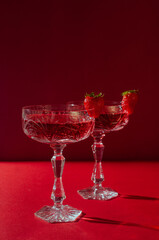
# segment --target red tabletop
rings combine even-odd
[[[103,167],[105,178],[103,185],[111,187],[122,195],[115,199],[108,201],[84,200],[77,194],[77,190],[90,186],[92,183],[90,179],[93,166],[93,162],[66,162],[63,175],[63,180],[66,196],[64,203],[82,210],[85,214],[86,219],[81,219],[79,222],[51,224],[43,221],[33,216],[35,212],[45,205],[53,205],[50,196],[53,184],[53,172],[50,162],[0,162],[0,240],[12,240],[59,239],[57,240],[66,239],[76,240],[81,239],[88,239],[92,240],[96,239],[119,240],[159,240],[159,230],[152,228],[159,225],[159,162],[103,162]],[[91,222],[86,221],[90,216]],[[96,222],[98,217],[101,222]]]

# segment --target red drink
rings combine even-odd
[[[122,124],[124,123],[125,119],[127,114],[123,113],[103,113],[102,115],[101,113],[99,117],[95,119],[95,130],[102,129],[106,131],[110,131],[116,128]]]
[[[67,114],[31,114],[26,117],[28,118],[23,120],[23,128],[26,135],[31,138],[37,141],[44,143],[48,143],[48,144],[57,142],[60,143],[67,143],[76,142],[84,139],[88,137],[93,130],[94,123],[93,120],[88,120],[84,119],[83,121],[82,116],[79,120],[79,116],[73,115],[71,116]]]
[[[82,215],[82,211],[72,207],[68,205],[63,205],[63,201],[66,197],[62,181],[62,176],[65,160],[63,154],[63,150],[68,143],[73,143],[84,139],[88,137],[93,132],[94,124],[94,118],[89,116],[89,115],[85,109],[83,103],[71,102],[73,103],[67,103],[63,105],[59,104],[47,105],[37,105],[27,106],[22,108],[22,124],[24,132],[27,136],[39,142],[49,144],[53,150],[54,154],[51,160],[54,173],[54,183],[51,195],[51,198],[54,202],[54,206],[44,206],[34,214],[39,218],[51,223],[64,222],[72,222],[77,220]]]

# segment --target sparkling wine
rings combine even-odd
[[[91,119],[79,119],[74,113],[70,118],[70,115],[66,114],[30,114],[28,118],[23,120],[23,128],[26,135],[31,138],[37,141],[44,143],[48,143],[48,144],[57,142],[62,143],[67,143],[76,142],[84,139],[88,137],[93,130],[94,124],[93,120]]]
[[[99,117],[95,119],[95,130],[102,129],[106,131],[110,131],[118,127],[123,124],[124,124],[126,118],[126,114],[124,113],[103,113],[105,114],[100,114],[100,116]]]

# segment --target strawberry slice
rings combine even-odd
[[[85,108],[89,114],[89,115],[94,117],[95,118],[99,117],[99,116],[101,113],[104,107],[104,95],[101,93],[100,93],[97,95],[93,94],[95,93],[93,92],[89,94],[86,94],[85,97],[84,104]],[[93,111],[90,111],[90,109],[93,109]]]
[[[133,113],[137,102],[138,102],[138,92],[140,91],[136,90],[129,90],[122,93],[123,98],[122,99],[122,106],[123,110],[125,110],[129,115]]]

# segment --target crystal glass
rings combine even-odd
[[[122,107],[120,102],[108,101],[110,102],[105,102],[105,105],[103,111],[98,118],[95,119],[95,127],[92,136],[94,140],[94,142],[92,146],[93,155],[95,160],[94,168],[92,174],[91,180],[93,181],[94,185],[94,186],[86,188],[87,189],[78,190],[79,195],[80,195],[85,199],[105,200],[109,200],[110,199],[118,196],[118,193],[110,188],[101,186],[103,181],[104,181],[104,176],[102,166],[102,160],[104,149],[104,145],[102,141],[102,140],[106,133],[108,133],[112,131],[117,131],[123,129],[124,127],[128,122],[128,116],[127,112],[123,111]]]
[[[30,138],[39,142],[49,144],[52,149],[54,150],[54,154],[51,160],[54,174],[54,183],[51,195],[51,199],[55,202],[53,206],[45,206],[35,213],[36,216],[46,221],[51,223],[58,222],[70,222],[74,221],[82,215],[82,211],[75,208],[67,205],[63,205],[63,200],[66,198],[62,181],[62,176],[65,160],[63,154],[63,150],[67,144],[77,142],[86,139],[93,132],[94,124],[94,118],[89,116],[83,105],[66,104],[64,105],[43,105],[27,106],[22,108],[22,124],[24,133]]]

